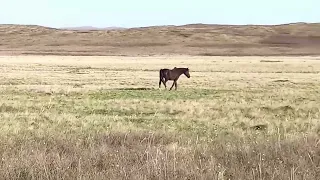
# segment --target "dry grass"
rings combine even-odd
[[[319,55],[320,39],[320,24],[308,24],[298,23],[296,24],[291,24],[272,26],[237,26],[215,25],[203,25],[167,26],[110,30],[77,31],[47,28],[38,26],[0,25],[0,30],[1,44],[0,42],[1,54],[9,55],[16,54],[65,55],[82,56],[103,55],[121,55],[125,56],[158,55],[179,55],[183,54],[188,55],[225,56],[249,56],[264,55],[273,56],[278,55],[282,56],[287,55]]]
[[[320,173],[319,168],[320,160],[319,156],[320,80],[320,62],[318,57],[199,57],[178,56],[166,57],[97,57],[33,56],[2,56],[0,60],[0,99],[0,153],[1,157],[0,176],[6,179],[106,179],[182,179],[319,179]],[[178,91],[158,90],[158,69],[171,67],[190,67],[191,78],[181,77],[178,82],[179,87]]]

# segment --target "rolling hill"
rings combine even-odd
[[[27,54],[58,55],[121,55],[125,56],[176,55],[232,56],[253,55],[262,55],[266,56],[279,55],[320,55],[320,23],[291,23],[293,24],[271,25],[221,25],[199,24],[191,24],[180,26],[158,26],[124,29],[120,28],[102,29],[74,28],[57,29],[33,25],[0,25],[0,53],[8,55]]]
[[[120,29],[124,29],[126,28],[118,27],[110,27],[102,28],[90,26],[82,26],[78,27],[63,27],[58,29],[67,30],[71,30],[80,31],[84,31],[99,30],[111,30]]]

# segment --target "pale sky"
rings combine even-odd
[[[135,27],[161,25],[180,25],[194,23],[219,24],[279,24],[297,22],[320,22],[320,0],[156,0],[81,0],[0,0],[0,24],[31,24],[52,27],[58,27],[84,26],[107,27],[113,26],[124,27]]]

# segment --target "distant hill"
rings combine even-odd
[[[215,56],[241,56],[262,55],[266,56],[281,55],[320,55],[320,23],[290,23],[292,24],[272,25],[233,25],[199,24],[190,24],[179,26],[157,26],[137,28],[127,28],[127,29],[115,27],[103,28],[97,28],[88,26],[57,29],[33,25],[0,25],[0,54],[16,54],[71,55],[121,55],[125,56],[158,55],[192,55]]]
[[[78,30],[82,31],[86,30],[84,31],[95,30],[109,30],[120,29],[124,29],[126,28],[118,27],[109,27],[101,28],[89,26],[83,26],[79,27],[63,27],[58,29],[73,30]]]

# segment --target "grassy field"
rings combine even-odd
[[[320,57],[198,57],[178,56],[156,57],[113,57],[13,56],[1,56],[0,61],[0,97],[0,153],[1,157],[0,176],[5,179],[320,179],[319,137],[320,125]],[[178,80],[178,91],[158,90],[159,68],[171,68],[176,67],[189,67],[191,78],[182,77]]]

